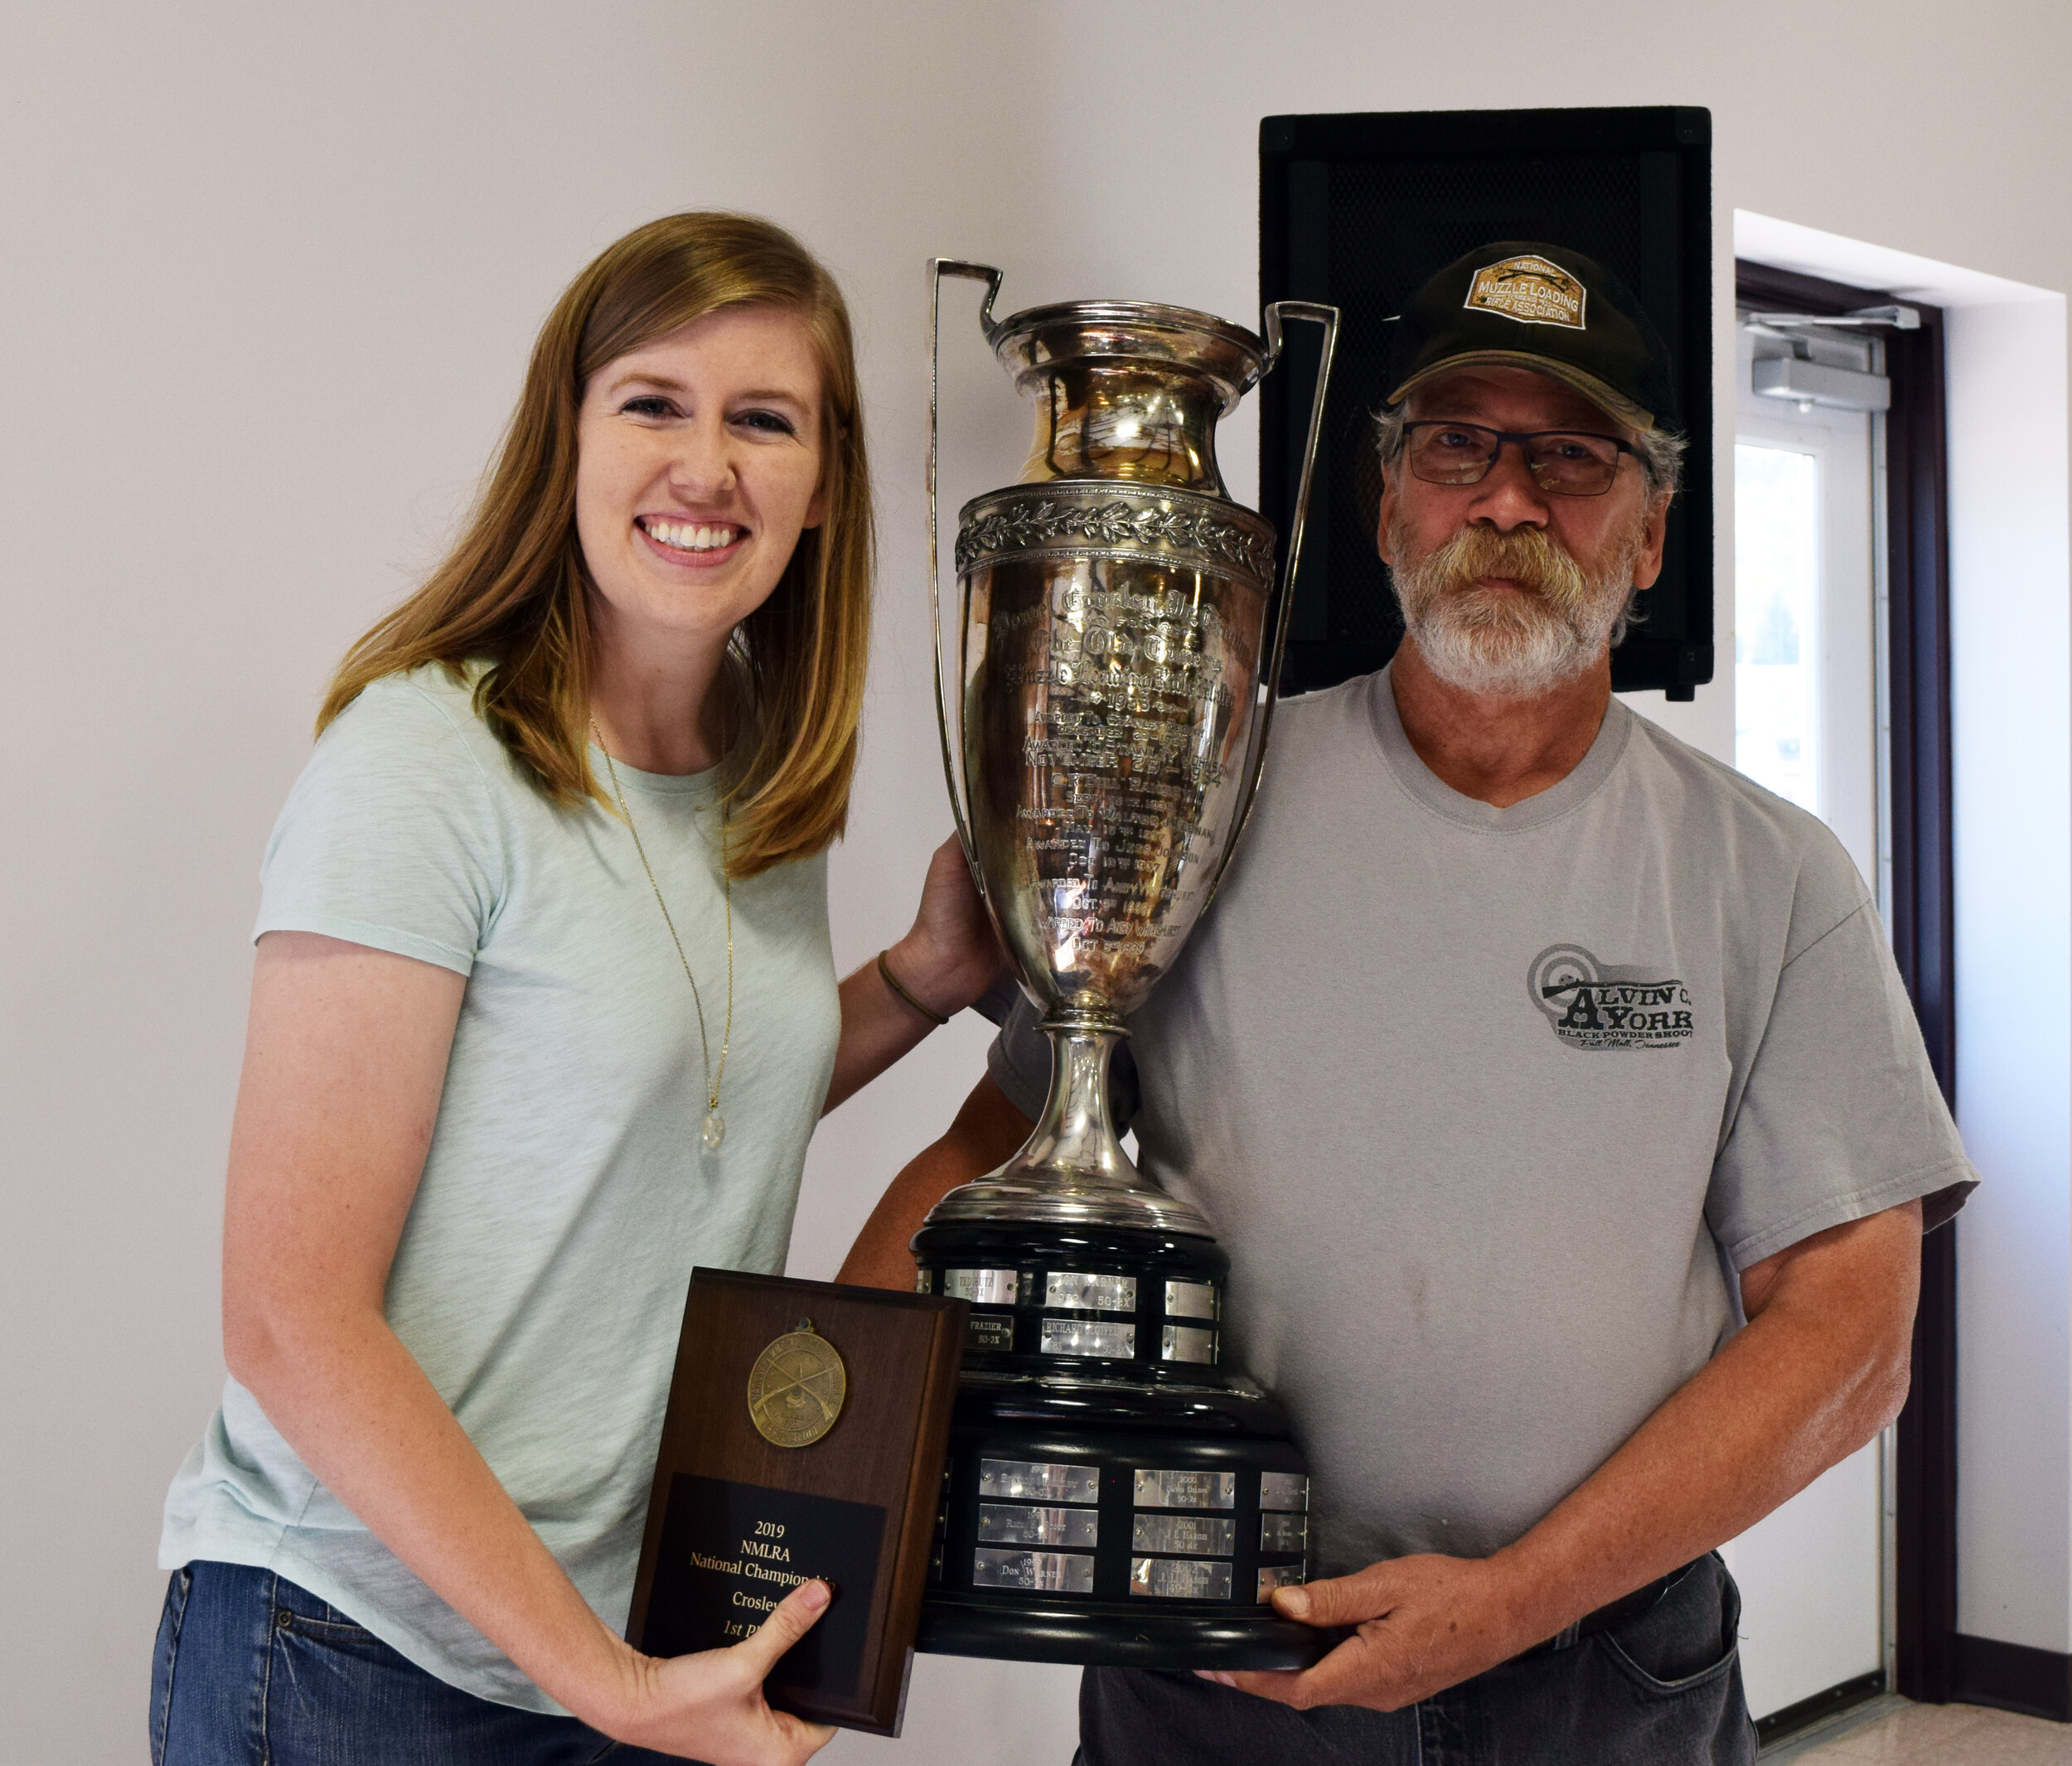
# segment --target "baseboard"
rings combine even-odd
[[[1882,1669],[1837,1685],[1755,1720],[1759,1748],[1766,1754],[1781,1744],[1861,1705],[1882,1698],[1886,1691],[1886,1673]]]
[[[1759,1740],[1759,1759],[1762,1766],[1791,1766],[1811,1755],[1817,1759],[1831,1743],[1872,1727],[1888,1718],[1900,1715],[1913,1707],[1910,1701],[1898,1695],[1886,1691],[1864,1703],[1837,1712],[1807,1728],[1765,1743]]]
[[[2062,1722],[2072,1722],[2072,1655],[1960,1633],[1955,1637],[1954,1682],[1951,1694],[1953,1701],[1990,1706]]]

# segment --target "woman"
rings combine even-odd
[[[937,853],[913,931],[836,989],[830,954],[824,852],[844,826],[865,665],[872,532],[862,423],[846,310],[830,278],[780,229],[741,216],[690,213],[656,221],[612,246],[569,288],[543,329],[506,440],[464,537],[431,579],[349,653],[322,710],[319,742],[268,848],[248,1042],[230,1154],[225,1251],[225,1399],[169,1493],[160,1563],[172,1570],[153,1677],[154,1760],[303,1762],[800,1761],[830,1734],[767,1708],[760,1681],[827,1599],[809,1582],[736,1647],[660,1662],[621,1642],[685,1282],[693,1264],[780,1269],[813,1121],[985,989],[1000,960],[954,851]]]

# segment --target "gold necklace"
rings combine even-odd
[[[711,1062],[701,994],[632,818],[611,755],[593,719],[590,723],[591,736],[605,757],[614,793],[694,997],[700,1035],[701,1053],[707,1084],[707,1109],[701,1128],[701,1141],[707,1152],[716,1152],[724,1139],[726,1125],[717,1107],[730,1045],[734,985],[734,952],[731,914],[731,878],[726,868],[724,804],[722,809],[723,831],[720,851],[726,927],[728,990],[721,1055],[716,1072]]]

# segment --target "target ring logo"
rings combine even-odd
[[[1581,946],[1561,942],[1541,951],[1528,967],[1527,986],[1532,1002],[1563,1043],[1578,1050],[1597,1051],[1678,1048],[1690,1040],[1695,1027],[1689,989],[1680,978],[1663,978],[1658,970],[1609,965]]]
[[[1592,954],[1577,945],[1559,944],[1548,948],[1534,959],[1528,973],[1529,994],[1536,1008],[1556,1023],[1568,1013],[1577,986],[1597,982],[1600,978],[1600,966]]]

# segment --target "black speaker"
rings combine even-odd
[[[1380,477],[1372,438],[1372,415],[1382,400],[1391,318],[1426,278],[1479,244],[1524,239],[1569,246],[1597,259],[1624,279],[1646,309],[1671,353],[1688,449],[1684,485],[1669,517],[1663,573],[1639,604],[1645,614],[1612,655],[1614,686],[1687,699],[1714,672],[1710,111],[1692,107],[1277,115],[1261,125],[1261,298],[1325,301],[1342,308],[1343,322],[1291,620],[1284,689],[1311,690],[1382,666],[1401,640],[1402,622],[1374,543]],[[1293,508],[1318,346],[1305,326],[1290,327],[1290,373],[1268,376],[1261,399],[1261,506],[1284,535]]]

